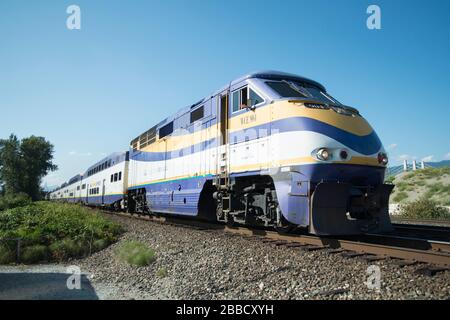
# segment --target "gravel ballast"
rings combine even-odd
[[[100,299],[450,299],[450,271],[441,272],[432,277],[415,272],[424,265],[417,265],[400,267],[387,260],[368,262],[358,258],[347,258],[338,253],[331,254],[325,250],[309,251],[273,245],[248,238],[227,234],[220,231],[207,231],[162,224],[106,214],[111,219],[123,225],[126,231],[120,241],[102,251],[82,260],[71,261],[71,264],[80,266],[82,272],[87,273],[93,287],[98,291]],[[134,267],[117,259],[116,250],[126,240],[138,240],[156,250],[156,261],[145,267]],[[375,267],[368,269],[371,264],[380,268],[380,290],[369,289],[366,283]],[[167,275],[162,277],[157,275],[161,269],[166,269]]]

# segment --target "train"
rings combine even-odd
[[[132,140],[127,150],[109,155],[49,194],[51,200],[71,202],[146,215],[165,215],[220,222],[225,224],[270,227],[282,232],[304,232],[320,235],[351,235],[378,232],[387,232],[392,230],[388,209],[389,198],[394,185],[384,183],[385,170],[388,163],[388,156],[376,132],[356,108],[345,105],[330,95],[324,86],[318,82],[298,75],[276,71],[258,71],[238,78],[197,102],[182,109],[158,123]]]

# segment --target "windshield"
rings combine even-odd
[[[313,86],[309,84],[289,81],[267,81],[266,84],[277,93],[283,97],[298,97],[306,99],[311,99],[319,101],[328,104],[341,105],[338,101],[325,92],[321,91],[318,87]]]

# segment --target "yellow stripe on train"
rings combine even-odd
[[[254,111],[249,111],[233,117],[229,121],[230,134],[253,127],[260,126],[275,121],[297,117],[305,117],[315,119],[351,133],[360,136],[364,136],[370,134],[373,130],[369,123],[363,117],[353,117],[339,114],[332,110],[319,110],[306,108],[288,101],[280,101],[258,108]],[[193,133],[189,133],[176,136],[170,136],[164,139],[159,139],[154,143],[142,149],[142,151],[149,152],[169,152],[188,147],[218,137],[220,122],[211,127],[199,130]]]

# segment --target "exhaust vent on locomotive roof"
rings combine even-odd
[[[318,103],[304,103],[303,105],[308,108],[315,109],[319,109],[328,110],[331,108],[327,105]]]

